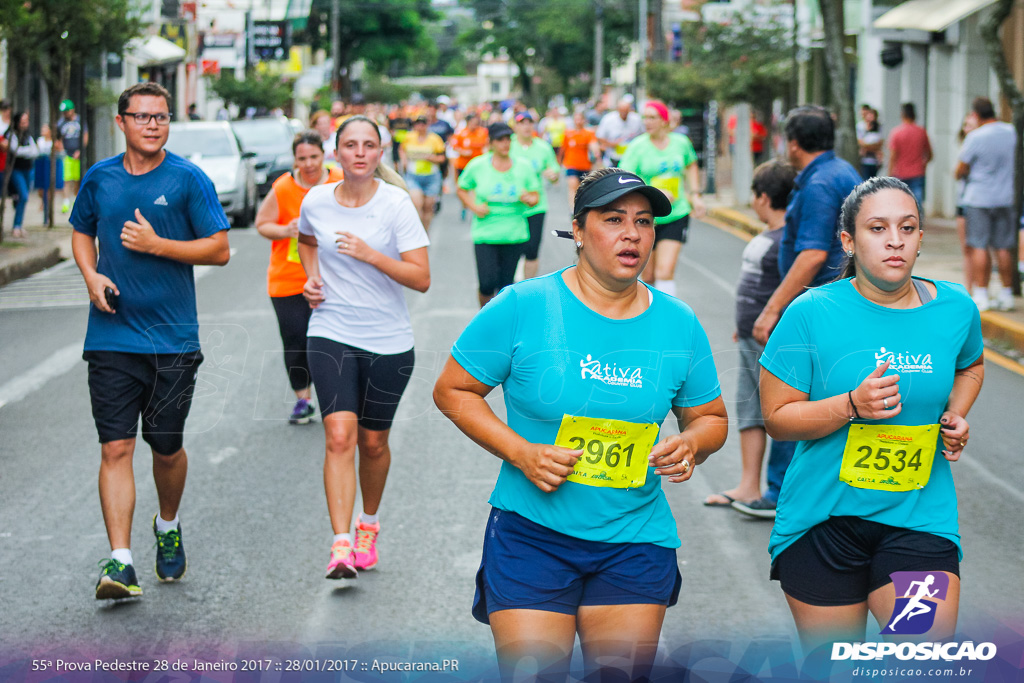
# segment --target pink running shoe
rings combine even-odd
[[[342,540],[334,543],[331,549],[331,558],[327,568],[326,579],[342,579],[340,578],[352,579],[357,578],[357,572],[353,562],[353,554],[351,546],[347,541]]]
[[[354,552],[354,566],[361,570],[371,570],[378,564],[377,537],[380,531],[380,523],[366,524],[360,521],[356,526],[356,546]]]

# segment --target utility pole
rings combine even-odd
[[[637,79],[636,104],[638,111],[643,105],[643,103],[646,99],[646,69],[648,53],[648,0],[639,0],[639,9],[638,13],[639,29],[639,55],[637,67]]]
[[[332,68],[331,83],[333,99],[340,99],[341,95],[340,35],[340,0],[332,0],[331,7],[331,24]]]
[[[595,0],[595,29],[594,33],[595,37],[593,74],[593,87],[592,96],[595,103],[601,98],[603,87],[603,41],[604,25],[603,0]]]

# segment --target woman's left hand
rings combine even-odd
[[[676,434],[660,441],[653,447],[649,456],[649,464],[655,468],[655,474],[668,477],[668,482],[682,482],[688,480],[692,474],[695,466],[695,450],[689,439],[681,434]]]
[[[959,459],[965,447],[969,437],[969,425],[965,418],[947,410],[940,418],[940,433],[946,448],[943,452],[944,457],[949,461],[954,462]]]
[[[691,213],[695,219],[701,219],[705,217],[707,212],[705,204],[700,196],[694,196],[691,201]]]
[[[375,252],[359,237],[349,232],[343,231],[338,231],[334,234],[338,235],[336,240],[338,253],[350,256],[360,261],[368,262]]]

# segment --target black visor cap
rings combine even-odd
[[[607,175],[596,181],[587,185],[575,203],[575,211],[578,215],[581,210],[603,207],[632,192],[637,192],[647,197],[651,204],[652,212],[655,217],[663,217],[669,215],[672,211],[672,204],[661,190],[645,184],[639,176],[626,171],[616,170],[618,172]]]

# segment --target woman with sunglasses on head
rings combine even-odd
[[[646,103],[641,114],[646,133],[631,141],[619,164],[621,168],[636,173],[648,183],[661,190],[672,204],[672,213],[657,220],[654,254],[643,275],[645,281],[668,294],[675,296],[674,272],[682,245],[686,242],[690,215],[701,219],[705,213],[705,207],[701,197],[699,171],[696,154],[692,144],[686,136],[669,131],[669,111],[661,101],[653,100]]]
[[[686,482],[695,467],[724,444],[728,420],[706,334],[689,306],[638,281],[655,240],[655,218],[671,213],[670,201],[634,174],[612,168],[586,175],[576,196],[572,232],[577,248],[577,265],[506,288],[479,312],[457,341],[433,392],[436,405],[473,441],[503,460],[491,501],[473,615],[491,627],[503,679],[525,671],[516,666],[535,666],[538,679],[564,680],[578,633],[588,681],[597,668],[619,669],[623,680],[643,680],[650,672],[667,606],[676,603],[681,583],[675,550],[681,543],[661,482]],[[508,424],[490,408],[485,397],[501,384]],[[658,440],[659,426],[671,411],[681,432]]]
[[[343,175],[339,167],[326,167],[321,134],[315,130],[306,130],[296,135],[293,141],[294,169],[276,180],[260,207],[256,217],[256,230],[272,242],[268,274],[268,293],[274,308],[284,349],[284,360],[291,387],[297,398],[289,419],[290,424],[308,424],[315,412],[311,391],[312,386],[307,355],[307,328],[312,310],[302,294],[307,278],[300,261],[298,249],[298,227],[301,203],[312,187],[341,180]]]
[[[771,577],[781,582],[806,654],[827,642],[863,640],[869,610],[883,627],[882,634],[904,633],[893,605],[908,588],[897,572],[927,573],[942,594],[934,606],[934,624],[920,637],[928,641],[952,638],[957,621],[961,548],[951,463],[957,462],[969,438],[968,415],[984,380],[983,349],[979,311],[961,285],[911,277],[923,240],[920,207],[908,185],[892,177],[874,177],[859,185],[845,200],[840,214],[841,238],[848,262],[841,280],[813,289],[794,300],[773,332],[761,358],[761,399],[767,432],[774,438],[799,442],[782,486],[769,548],[772,558]]]
[[[303,201],[298,225],[299,257],[308,278],[303,292],[313,310],[307,331],[309,363],[318,397],[326,436],[324,483],[334,537],[326,579],[356,578],[358,569],[371,570],[377,563],[378,512],[391,460],[388,438],[397,407],[414,368],[413,333],[403,289],[425,292],[431,286],[427,249],[429,241],[412,202],[398,174],[380,162],[383,152],[378,125],[362,114],[345,119],[336,133],[336,155],[345,180],[311,188]],[[363,506],[353,540],[351,528],[357,481],[356,453],[358,449],[358,480]]]

